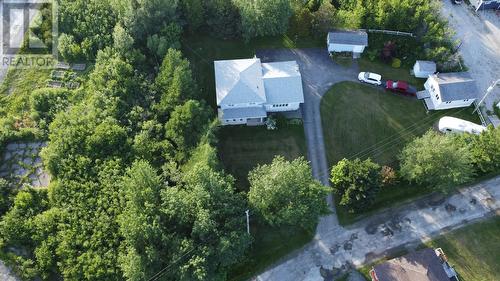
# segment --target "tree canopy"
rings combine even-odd
[[[329,190],[312,177],[311,169],[307,161],[302,158],[296,159],[290,162],[285,160],[282,156],[276,156],[271,164],[261,165],[252,170],[249,174],[250,190],[248,194],[249,202],[253,209],[257,211],[267,223],[274,226],[287,225],[300,226],[311,229],[315,226],[320,215],[326,211],[326,202],[325,197]]]

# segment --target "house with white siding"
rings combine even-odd
[[[425,90],[417,93],[417,98],[423,99],[428,110],[438,110],[463,107],[467,107],[473,104],[476,99],[478,93],[478,89],[475,80],[473,80],[468,72],[458,72],[454,73],[441,73],[430,75],[425,84],[424,85]]]
[[[250,59],[222,60],[214,62],[215,73],[216,95],[218,110],[218,117],[223,125],[238,125],[242,124],[251,125],[260,125],[264,123],[269,113],[278,112],[294,111],[299,109],[304,100],[301,75],[298,64],[294,61],[290,61],[266,63],[262,63],[259,58],[252,58]]]

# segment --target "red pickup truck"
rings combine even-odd
[[[414,96],[416,95],[416,89],[404,81],[395,81],[389,80],[387,81],[386,82],[386,89],[395,92],[400,93],[405,95]]]

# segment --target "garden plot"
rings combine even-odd
[[[47,187],[50,181],[50,176],[43,168],[42,160],[39,155],[40,151],[47,144],[43,142],[15,142],[7,145],[4,151],[0,168],[0,176],[8,178],[18,182],[20,186],[28,184],[36,188]]]

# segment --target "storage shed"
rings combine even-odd
[[[368,34],[364,31],[333,31],[328,33],[327,38],[327,47],[329,53],[350,52],[353,54],[353,58],[359,58],[368,44]]]
[[[430,74],[431,75],[435,73],[436,73],[436,66],[435,62],[429,61],[425,61],[417,60],[413,68],[413,70],[415,77],[420,78],[428,78]]]

